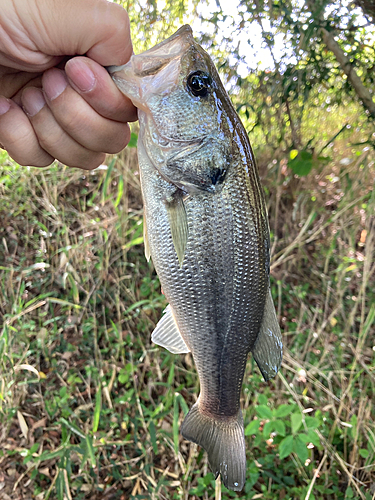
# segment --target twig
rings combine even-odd
[[[307,492],[306,495],[305,500],[309,500],[309,498],[316,480],[323,465],[328,456],[326,451],[325,451],[324,455],[318,467],[315,471],[311,482]]]
[[[10,318],[5,321],[5,324],[10,325],[15,321],[26,314],[33,311],[38,308],[41,307],[46,304],[47,301],[45,299],[34,304],[22,311],[16,315]]]
[[[215,500],[221,500],[221,481],[220,474],[216,480],[215,489]]]
[[[54,487],[56,481],[58,477],[60,470],[59,468],[58,468],[50,486],[46,494],[45,499],[45,500],[49,500],[48,499]]]

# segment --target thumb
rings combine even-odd
[[[120,5],[102,0],[38,0],[32,0],[28,5],[28,9],[20,9],[19,15],[22,19],[24,28],[38,52],[51,56],[61,56],[86,55],[102,65],[121,65],[128,61],[132,53],[132,47],[128,14]],[[21,4],[25,0],[12,0]]]
[[[86,36],[81,39],[77,47],[77,53],[82,54],[86,53],[87,56],[104,66],[111,65],[121,65],[126,63],[130,58],[133,52],[130,34],[130,26],[128,14],[122,6],[115,3],[99,0],[89,14],[85,21]]]

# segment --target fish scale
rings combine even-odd
[[[144,211],[146,256],[151,256],[169,305],[152,335],[153,341],[176,353],[191,352],[199,375],[200,395],[183,422],[181,432],[185,438],[202,446],[207,452],[210,466],[215,476],[221,475],[225,485],[232,490],[242,490],[245,481],[246,469],[245,441],[240,401],[241,389],[248,353],[251,351],[265,379],[275,376],[281,363],[282,347],[280,332],[269,288],[269,229],[263,192],[247,135],[224,89],[211,59],[194,40],[190,27],[184,26],[171,37],[143,54],[136,55],[123,67],[109,69],[115,82],[139,109],[140,132],[138,142],[138,152]]]

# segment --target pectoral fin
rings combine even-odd
[[[259,334],[252,353],[255,360],[265,380],[267,381],[276,375],[282,362],[282,356],[283,348],[281,334],[270,290],[267,296],[263,318]]]
[[[143,231],[144,247],[146,260],[149,261],[151,256],[150,248],[148,239],[147,228],[146,219],[144,215],[143,222]]]
[[[173,242],[180,265],[182,267],[184,257],[188,238],[188,231],[187,216],[182,194],[181,192],[177,191],[172,197],[166,200],[166,204],[170,225]]]
[[[177,325],[172,312],[171,306],[168,305],[163,315],[152,334],[151,339],[154,343],[163,347],[175,354],[186,353],[190,352],[190,350],[183,339]]]

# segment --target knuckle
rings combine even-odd
[[[58,120],[65,131],[70,135],[80,135],[88,126],[88,119],[87,112],[85,112],[85,109],[81,109],[80,106],[75,106],[74,109],[65,108],[65,112],[61,114]]]
[[[56,152],[60,150],[63,146],[65,137],[66,137],[64,133],[62,133],[61,129],[52,125],[47,129],[38,130],[37,136],[39,144],[41,148],[53,156],[56,156]]]
[[[57,141],[57,137],[53,137],[53,134],[49,135],[51,136],[43,135],[39,136],[38,139],[40,145],[42,149],[43,149],[49,153],[53,150],[56,145]]]

